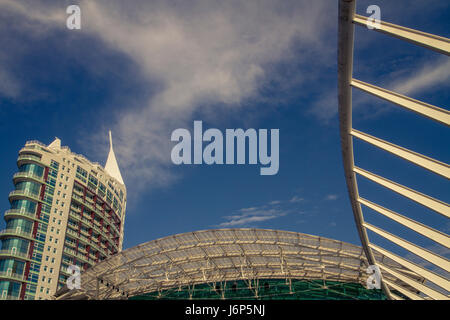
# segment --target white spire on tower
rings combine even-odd
[[[53,149],[60,149],[61,147],[61,140],[59,138],[55,137],[55,140],[47,146],[50,148]]]
[[[115,178],[122,184],[124,184],[116,159],[113,148],[111,131],[109,131],[110,149],[107,160],[105,166],[105,171],[111,176]]]

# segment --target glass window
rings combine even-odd
[[[32,231],[33,223],[32,221],[23,219],[9,219],[6,225],[6,229],[12,229],[17,230],[21,232],[28,232],[28,233]]]
[[[39,177],[42,177],[44,170],[45,169],[41,166],[36,164],[28,163],[27,164],[23,164],[23,165],[19,167],[19,172],[25,172],[30,173]]]
[[[15,186],[16,190],[19,190],[24,191],[30,193],[34,195],[39,195],[40,189],[41,184],[31,181],[20,181],[22,182],[18,182]]]
[[[36,203],[32,201],[25,199],[21,199],[19,200],[13,200],[11,204],[11,209],[15,209],[29,213],[35,213],[36,205]]]
[[[59,166],[59,163],[53,160],[51,160],[51,162],[50,166],[55,169],[58,170]]]

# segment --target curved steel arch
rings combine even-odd
[[[360,197],[356,178],[357,174],[422,205],[446,217],[450,217],[450,206],[446,203],[355,166],[353,150],[353,137],[361,140],[448,179],[450,178],[450,166],[447,164],[359,131],[352,128],[352,87],[356,88],[445,125],[450,126],[450,112],[446,110],[352,78],[354,35],[354,24],[366,26],[368,18],[355,13],[355,0],[340,0],[339,5],[338,38],[338,95],[341,144],[345,176],[354,217],[362,244],[369,263],[378,265],[381,269],[403,283],[409,285],[409,289],[399,288],[397,284],[387,279],[382,280],[382,287],[386,295],[392,299],[401,299],[398,295],[392,293],[390,288],[397,290],[407,297],[413,299],[429,298],[434,299],[448,299],[448,295],[442,292],[450,292],[450,283],[449,279],[412,262],[370,242],[367,233],[367,229],[375,233],[408,251],[425,259],[433,265],[450,272],[450,264],[449,260],[432,251],[420,247],[380,228],[367,223],[364,220],[361,204],[396,222],[445,247],[450,248],[450,239],[448,235],[400,214]],[[446,55],[450,55],[450,39],[380,21],[379,29],[372,29]],[[410,275],[402,275],[387,266],[374,256],[374,252],[378,252],[395,261],[410,271]],[[431,287],[424,282],[430,282],[442,289],[440,290]]]
[[[57,299],[116,299],[124,296],[133,296],[183,286],[193,286],[197,284],[237,280],[278,279],[332,280],[342,282],[360,283],[365,286],[369,275],[365,272],[368,265],[362,247],[338,241],[294,232],[261,229],[219,229],[185,233],[154,240],[123,251],[93,266],[81,275],[81,289],[68,291],[66,287],[57,293]],[[389,266],[405,276],[404,269],[401,265],[382,255],[377,256]],[[387,279],[395,283],[397,279],[386,274]]]

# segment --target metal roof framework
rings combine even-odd
[[[339,5],[338,36],[338,89],[341,147],[348,190],[354,216],[360,238],[369,263],[378,265],[383,271],[395,277],[404,284],[408,284],[411,290],[399,290],[398,285],[386,278],[382,283],[383,292],[391,299],[402,299],[398,295],[391,293],[391,289],[399,291],[410,299],[448,299],[446,292],[450,292],[450,281],[447,277],[397,255],[371,242],[368,236],[367,229],[415,255],[423,258],[434,267],[450,272],[450,260],[427,248],[423,248],[396,235],[398,230],[387,231],[365,222],[361,205],[369,208],[389,219],[433,241],[444,248],[450,248],[450,240],[449,235],[373,202],[360,197],[357,182],[357,175],[365,178],[385,188],[419,204],[445,217],[450,218],[450,205],[444,202],[358,167],[354,164],[353,138],[358,139],[445,178],[450,179],[450,165],[352,128],[352,87],[382,99],[444,125],[450,126],[450,112],[446,110],[353,78],[353,63],[354,31],[355,25],[364,26],[373,25],[369,18],[354,13],[356,0],[340,0]],[[448,56],[450,55],[450,39],[385,22],[379,21],[379,28],[368,28]],[[385,255],[410,270],[411,275],[405,276],[399,274],[377,259],[374,252]],[[417,282],[412,275],[426,280]]]
[[[344,282],[359,283],[365,286],[369,275],[366,271],[368,265],[363,249],[355,245],[335,240],[294,232],[263,229],[215,229],[179,234],[151,241],[123,251],[93,266],[81,274],[81,289],[69,290],[65,287],[56,293],[56,299],[119,299],[179,287],[188,287],[193,288],[196,284],[240,280],[254,281],[258,279],[294,279],[315,280],[320,279]],[[379,254],[378,258],[397,272],[403,275],[404,267]],[[391,282],[396,283],[395,277],[386,276]]]

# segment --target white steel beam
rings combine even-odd
[[[364,227],[374,232],[388,240],[407,250],[420,257],[445,270],[450,270],[450,264],[449,260],[434,253],[428,250],[418,246],[397,236],[385,231],[382,229],[374,226],[368,223],[364,223]]]
[[[444,109],[411,98],[389,90],[355,79],[351,79],[351,86],[359,89],[375,96],[398,105],[402,107],[439,122],[448,126],[450,125],[450,112]]]
[[[376,264],[382,269],[394,276],[405,283],[409,285],[433,299],[442,300],[449,300],[449,298],[445,295],[435,290],[430,288],[427,286],[408,277],[407,277],[400,273],[380,263]]]
[[[384,282],[389,286],[403,294],[409,298],[415,300],[424,300],[424,298],[392,282],[386,279],[383,279]],[[392,293],[391,294],[392,296]]]
[[[450,244],[450,237],[447,235],[441,232],[409,218],[392,211],[372,202],[362,198],[359,198],[358,201],[362,204],[393,220],[436,242],[448,248]]]
[[[415,164],[431,171],[448,179],[450,179],[450,166],[444,163],[407,149],[396,145],[378,138],[362,132],[355,129],[351,129],[351,134],[355,137],[393,154],[399,157],[409,161]]]
[[[443,37],[408,28],[390,23],[382,21],[380,21],[379,28],[372,29],[395,37],[430,49],[446,55],[450,55],[450,39]],[[359,25],[366,26],[369,18],[361,15],[355,14],[353,18],[353,22]]]
[[[379,252],[389,258],[409,269],[419,275],[434,283],[444,289],[450,292],[450,281],[443,277],[435,273],[417,265],[390,252],[372,243],[368,245],[373,249]]]
[[[398,193],[403,196],[408,198],[422,205],[435,211],[448,218],[450,218],[450,206],[446,203],[442,201],[438,200],[414,190],[382,177],[357,167],[353,167],[353,171],[365,177],[370,180]]]

